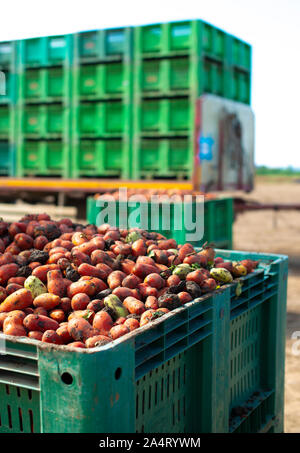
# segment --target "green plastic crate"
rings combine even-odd
[[[69,132],[70,110],[61,103],[55,103],[57,104],[39,105],[26,105],[22,108],[21,115],[21,133],[28,138],[59,138],[63,136],[67,136]]]
[[[227,75],[226,71],[225,66],[213,61],[205,60],[201,69],[202,79],[202,87],[200,87],[201,91],[198,91],[202,94],[206,93],[213,94],[226,98],[226,97],[230,97],[227,82]]]
[[[130,118],[129,116],[130,106],[123,103],[122,100],[108,100],[110,101],[88,102],[82,102],[77,108],[76,117],[76,124],[75,133],[80,137],[106,137],[121,136],[124,134],[128,134]]]
[[[231,290],[230,318],[228,347],[229,353],[229,364],[228,397],[230,412],[229,426],[231,432],[283,432],[284,380],[285,345],[286,299],[288,268],[288,262],[287,257],[272,255],[250,253],[240,252],[223,251],[221,255],[225,259],[238,260],[248,258],[261,261],[260,267],[264,270],[264,274],[249,275],[246,280],[242,280],[242,294],[237,297],[233,288]],[[242,407],[247,408],[246,414],[241,415],[238,410]]]
[[[73,35],[50,36],[46,37],[34,38],[19,41],[17,51],[19,56],[18,61],[19,68],[28,67],[39,67],[48,66],[65,65],[67,66],[71,64],[73,59]]]
[[[1,140],[0,143],[0,175],[3,176],[14,176],[15,172],[16,150],[16,149],[15,145],[11,144],[9,140]]]
[[[21,73],[20,78],[21,90],[20,97],[23,103],[29,103],[38,102],[36,103],[59,101],[67,103],[70,95],[71,71],[66,69],[62,66],[56,66],[58,67],[46,68],[31,68],[26,70]]]
[[[112,62],[93,64],[85,64],[79,65],[75,71],[75,76],[76,76],[74,96],[77,96],[81,99],[102,99],[116,97],[124,97],[130,88],[130,75],[131,69],[129,65],[121,61],[112,61]]]
[[[131,40],[132,30],[129,28],[116,28],[100,30],[96,30],[81,32],[74,35],[75,57],[76,61],[85,62],[91,62],[113,60],[128,59],[131,52]]]
[[[14,41],[3,41],[5,42],[0,42],[0,70],[13,66],[15,61],[15,50],[16,42]]]
[[[195,246],[200,246],[205,242],[213,243],[216,247],[220,247],[229,249],[232,248],[233,205],[233,200],[229,197],[224,197],[205,201],[201,211],[202,204],[198,205],[198,210],[195,202],[182,204],[174,203],[167,204],[165,203],[154,203],[137,201],[121,202],[104,202],[100,205],[94,197],[88,197],[87,202],[87,222],[97,224],[100,222],[98,216],[102,211],[106,212],[106,208],[111,209],[115,214],[115,226],[122,228],[133,227],[139,227],[149,230],[158,232],[169,238],[174,238],[179,245],[187,242],[191,243]],[[203,238],[192,240],[188,235],[196,232],[195,223],[198,215],[202,214],[204,218],[203,227]],[[188,219],[191,219],[192,225],[187,224]],[[102,219],[102,223],[110,220]],[[200,224],[197,230],[200,231]]]
[[[230,63],[231,65],[249,72],[251,71],[252,56],[251,53],[251,46],[248,44],[232,36],[231,35],[230,54]]]
[[[69,171],[69,166],[70,152],[68,143],[61,140],[23,140],[17,149],[17,176],[60,176],[66,178],[70,176]]]
[[[182,54],[192,54],[198,56],[199,50],[203,51],[206,55],[218,60],[226,60],[227,56],[227,49],[228,35],[224,32],[211,25],[199,20],[193,20],[191,21],[185,21],[155,24],[137,27],[134,28],[135,38],[135,53],[140,56],[146,57],[157,56],[161,57],[172,56],[176,56]]]
[[[183,56],[178,58],[150,59],[146,59],[136,60],[134,64],[135,82],[135,90],[134,88],[136,102],[142,102],[140,97],[171,96],[178,96],[186,94],[190,94],[194,96],[199,96],[204,93],[216,94],[222,97],[229,97],[230,93],[230,86],[227,86],[227,73],[225,63],[204,58],[203,60],[189,56]]]
[[[12,121],[13,113],[11,107],[8,105],[0,105],[0,139],[4,138],[5,139],[9,137],[10,135],[12,125]]]
[[[145,59],[140,61],[140,65],[137,76],[138,80],[138,88],[143,94],[160,93],[167,95],[171,93],[185,92],[189,90],[192,83],[193,71],[193,61],[189,56],[185,56],[174,59]]]
[[[6,92],[5,95],[0,95],[0,104],[13,104],[16,102],[17,94],[17,86],[16,63],[16,41],[10,41],[8,42],[0,42],[0,71],[4,73],[5,77],[5,88]]]
[[[135,132],[140,133],[144,135],[148,134],[155,135],[155,134],[163,136],[167,135],[186,134],[191,129],[193,129],[194,119],[194,104],[187,96],[182,98],[168,99],[144,99],[139,106],[135,106],[137,119],[135,125],[136,125]]]
[[[149,137],[141,138],[141,136],[136,135],[133,140],[132,179],[140,179],[172,178],[177,179],[191,179],[193,171],[193,137],[189,136],[184,136],[172,138],[153,138]]]
[[[64,348],[35,341],[0,335],[6,342],[6,354],[0,355],[0,411],[1,419],[0,432],[95,432],[102,433],[123,432],[168,433],[235,432],[283,432],[284,360],[286,310],[287,258],[279,255],[266,255],[217,250],[218,256],[234,260],[248,257],[261,260],[260,268],[241,280],[243,293],[237,298],[235,283],[187,304],[142,329],[133,332],[109,345],[91,350],[68,351]],[[253,317],[260,318],[255,325],[263,329],[264,343],[252,353],[261,359],[254,361],[252,356],[244,355],[239,368],[241,379],[244,373],[257,373],[265,378],[256,381],[255,385],[245,383],[245,391],[241,402],[248,410],[247,415],[231,417],[231,403],[230,394],[233,383],[231,368],[236,352],[232,346],[231,333],[237,324],[246,318],[250,321]],[[243,353],[246,335],[252,342],[253,333],[241,328],[238,332]]]
[[[85,139],[79,141],[73,148],[72,159],[72,177],[77,178],[86,176],[93,177],[111,177],[124,179],[128,179],[130,176],[130,156],[129,141],[124,138],[118,138],[114,139],[97,139],[93,140]]]

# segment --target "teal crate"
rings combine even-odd
[[[0,139],[6,139],[10,137],[13,121],[13,111],[10,105],[0,105]]]
[[[0,95],[0,105],[3,104],[15,104],[17,97],[17,77],[13,70],[4,69],[1,70],[1,66],[0,65],[0,69],[4,74],[5,78],[5,95]]]
[[[124,137],[122,138],[108,139],[87,139],[79,140],[78,143],[73,146],[72,159],[72,178],[87,177],[110,177],[124,179],[129,179],[130,175],[130,153],[129,140]]]
[[[21,132],[25,138],[60,138],[69,134],[70,114],[70,109],[62,104],[60,103],[44,105],[46,104],[37,105],[26,105],[21,108],[20,117],[21,115]]]
[[[169,204],[163,203],[155,203],[137,201],[106,202],[101,205],[97,204],[98,200],[93,197],[88,197],[87,202],[87,219],[89,223],[97,224],[105,222],[109,222],[109,219],[104,219],[100,222],[99,214],[107,208],[115,212],[115,226],[122,228],[133,227],[139,227],[149,230],[158,232],[169,238],[174,238],[178,244],[191,243],[195,246],[200,246],[205,242],[213,243],[215,247],[231,249],[232,245],[233,209],[233,200],[229,197],[222,197],[215,199],[207,200],[203,203],[178,203],[174,202]],[[195,223],[201,214],[203,219],[203,224],[197,224],[197,230]],[[196,233],[200,234],[200,238],[192,239],[190,235]]]
[[[3,176],[14,176],[15,174],[16,152],[16,146],[10,143],[10,141],[0,140],[0,175]]]
[[[0,139],[1,157],[0,170],[1,174],[8,174],[9,176],[13,176],[15,171],[15,158],[16,136],[16,111],[15,106],[12,102],[4,103],[2,104],[0,101]]]
[[[0,104],[15,104],[17,97],[17,85],[16,62],[16,41],[10,41],[8,42],[0,42],[0,71],[4,73],[5,79],[5,95],[0,94]]]
[[[193,172],[193,161],[194,145],[193,138],[190,132],[188,136],[168,138],[147,137],[142,137],[138,135],[134,136],[133,141],[132,179],[159,179],[163,178],[184,179],[191,179]]]
[[[5,42],[0,42],[0,70],[1,70],[13,67],[15,63],[16,45],[16,41],[3,41]]]
[[[70,177],[70,172],[69,168],[70,162],[70,144],[61,139],[57,140],[34,140],[24,139],[18,144],[17,151],[17,176],[58,176],[66,178]]]
[[[31,68],[27,69],[20,74],[20,100],[24,103],[37,103],[54,102],[58,101],[67,104],[71,93],[71,71],[62,66],[55,66],[57,67],[43,68]]]
[[[73,62],[73,35],[64,35],[33,38],[22,40],[18,42],[18,65],[21,71],[26,67],[37,67],[63,65],[68,66]]]
[[[237,282],[193,301],[146,326],[123,337],[106,346],[90,350],[67,351],[65,347],[46,344],[32,340],[1,335],[1,340],[5,340],[5,354],[0,355],[0,407],[1,421],[0,432],[52,432],[143,433],[262,432],[283,432],[284,357],[285,341],[287,258],[279,255],[267,255],[217,250],[218,256],[233,260],[249,258],[260,260],[259,268],[247,277],[241,278],[242,292],[240,296],[236,295]],[[248,388],[239,404],[243,404],[247,409],[247,415],[232,417],[230,393],[233,383],[231,368],[236,352],[232,344],[230,331],[245,317],[249,319],[260,318],[254,325],[263,330],[264,341],[252,354],[261,358],[255,362],[252,356],[244,355],[239,366],[240,377],[245,373],[257,373],[263,377],[253,386],[246,381],[244,385]],[[237,336],[242,339],[241,348],[242,353],[247,335],[251,343],[253,334],[251,329],[240,329]]]
[[[91,62],[115,60],[123,59],[128,61],[131,54],[131,43],[132,29],[128,27],[126,28],[116,28],[100,30],[92,30],[78,33],[74,35],[74,42],[75,58],[76,62]]]

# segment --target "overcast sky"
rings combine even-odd
[[[0,40],[8,40],[55,34],[65,34],[83,30],[186,19],[201,18],[250,43],[253,48],[252,105],[256,117],[256,163],[272,166],[289,166],[300,167],[300,0],[138,0],[13,0],[0,0]]]

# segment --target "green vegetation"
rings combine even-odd
[[[259,176],[271,176],[276,177],[274,176],[285,177],[300,177],[300,169],[296,169],[290,166],[285,168],[271,168],[264,166],[257,166],[256,169],[256,175]]]

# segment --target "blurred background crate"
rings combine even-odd
[[[67,104],[70,93],[70,78],[71,73],[63,66],[57,66],[53,67],[47,68],[42,67],[38,68],[30,68],[20,74],[20,83],[21,89],[20,96],[23,100],[24,103],[29,103],[66,102]]]
[[[16,42],[10,41],[0,43],[0,70],[5,74],[5,94],[0,96],[0,176],[11,176],[15,175],[16,154],[16,106],[18,83],[18,78],[16,72],[16,56],[17,46]]]
[[[11,176],[15,174],[15,168],[16,164],[15,160],[16,154],[15,145],[14,145],[8,140],[0,140],[0,176]]]
[[[17,161],[20,176],[61,176],[67,178],[69,173],[69,162],[70,146],[61,139],[49,140],[40,138],[37,140],[24,139],[18,149]]]
[[[174,140],[181,140],[182,135],[188,144],[185,148],[185,158],[175,159],[179,164],[171,172],[173,178],[182,179],[182,166],[185,166],[185,176],[192,179],[195,149],[194,139],[197,127],[196,123],[197,117],[196,101],[205,92],[250,105],[251,49],[249,45],[200,20],[193,20],[140,26],[134,28],[134,66],[133,115],[133,153],[135,164],[132,177],[140,178],[142,173],[146,174],[142,156],[144,151],[141,144],[145,137],[170,137]],[[152,168],[151,177],[168,177],[170,172]],[[170,153],[167,158],[170,163],[172,158]]]
[[[73,148],[72,175],[74,178],[94,176],[111,177],[122,179],[126,179],[130,172],[128,153],[129,141],[124,135],[123,137],[119,137],[107,139],[103,138],[99,139],[88,139],[84,138],[79,140]]]
[[[132,171],[133,179],[170,178],[174,178],[187,179],[192,172],[193,161],[189,158],[190,150],[193,145],[193,141],[190,137],[171,138],[135,137],[134,144],[136,151],[132,164]]]
[[[18,49],[19,64],[23,67],[29,68],[30,67],[46,67],[60,65],[70,64],[73,57],[73,35],[62,35],[58,36],[53,36],[33,38],[18,41],[19,48]]]

